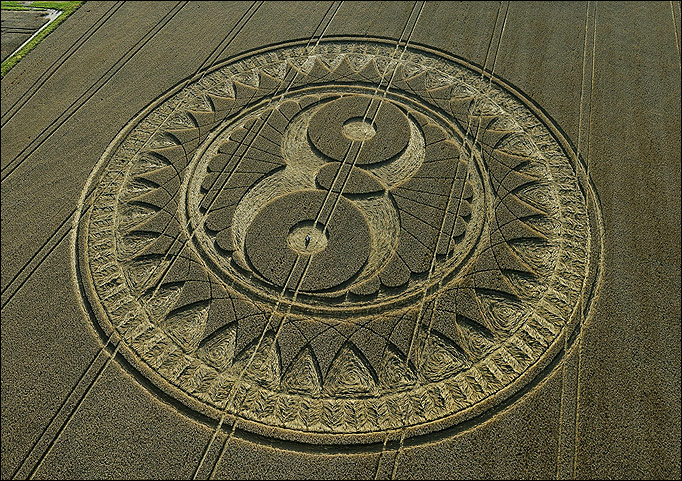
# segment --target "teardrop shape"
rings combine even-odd
[[[353,294],[361,296],[369,296],[375,294],[379,291],[381,284],[378,276],[374,276],[366,281],[352,288],[351,291]]]
[[[411,271],[398,255],[394,255],[380,274],[380,279],[383,285],[390,287],[399,287],[405,284],[409,281]]]

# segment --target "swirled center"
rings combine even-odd
[[[376,135],[376,131],[372,124],[361,118],[357,117],[348,120],[343,124],[342,131],[343,135],[349,139],[355,141],[366,141],[371,139]]]
[[[322,226],[309,221],[305,221],[299,223],[291,228],[287,241],[288,246],[297,253],[303,255],[310,255],[318,253],[322,251],[327,247],[328,239],[326,234]]]

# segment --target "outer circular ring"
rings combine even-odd
[[[579,158],[561,130],[540,107],[514,87],[498,78],[481,71],[479,67],[449,54],[428,47],[412,46],[411,49],[438,56],[482,75],[524,104],[549,131],[568,159],[583,191],[589,215],[590,237],[588,268],[582,286],[582,302],[577,306],[566,327],[533,365],[529,366],[517,380],[484,400],[454,414],[426,424],[405,428],[403,436],[418,439],[420,435],[454,426],[466,421],[478,418],[494,405],[503,406],[504,402],[523,390],[531,381],[538,382],[536,376],[546,370],[573,337],[576,330],[588,318],[591,305],[601,280],[602,222],[597,196]],[[151,104],[130,122],[120,133],[105,152],[95,168],[84,190],[74,222],[73,255],[76,277],[85,301],[97,318],[106,318],[106,314],[91,286],[93,282],[86,267],[89,260],[85,252],[80,248],[87,239],[88,199],[90,190],[101,175],[109,160],[110,155],[143,117],[165,100],[179,91],[184,85],[179,85]],[[265,425],[254,421],[245,420],[240,422],[240,427],[260,434],[303,443],[326,444],[381,443],[387,434],[383,431],[373,433],[349,434],[304,433]],[[220,411],[207,407],[166,382],[136,356],[134,352],[123,343],[120,350],[132,366],[157,385],[197,411],[214,418],[220,416]],[[105,336],[117,336],[112,325],[101,325]],[[304,44],[300,41],[272,47],[277,48]],[[367,39],[373,42],[391,44],[387,39]],[[328,40],[356,40],[347,36]],[[230,62],[252,55],[259,52],[250,52]],[[219,69],[222,64],[210,70]]]

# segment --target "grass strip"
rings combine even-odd
[[[0,66],[0,78],[2,78],[27,54],[34,48],[61,23],[78,8],[82,5],[82,1],[55,2],[43,1],[34,2],[28,7],[17,1],[1,1],[1,9],[6,10],[40,10],[49,9],[60,10],[61,14],[51,23],[17,52],[6,59]]]

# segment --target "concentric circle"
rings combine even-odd
[[[531,101],[509,85],[458,58],[423,47],[410,47],[398,59],[391,41],[334,38],[310,48],[299,42],[263,49],[226,62],[165,94],[132,120],[107,149],[84,192],[74,253],[81,287],[104,334],[120,339],[119,349],[132,366],[178,402],[206,416],[238,423],[240,429],[304,443],[383,443],[388,432],[409,437],[444,429],[491,410],[540,377],[587,313],[595,289],[600,253],[600,215],[589,181],[564,135]]]
[[[484,226],[485,201],[480,154],[466,147],[462,130],[435,113],[431,119],[424,114],[425,105],[392,95],[373,96],[375,89],[355,85],[351,86],[313,87],[290,93],[285,101],[263,103],[238,119],[229,118],[209,135],[195,154],[188,179],[185,223],[190,225],[196,249],[223,277],[250,297],[276,304],[281,295],[298,301],[291,306],[296,313],[343,315],[384,311],[416,301],[428,289],[439,284],[469,260]],[[312,258],[304,278],[302,264],[292,273],[297,255],[290,249],[282,249],[288,225],[277,229],[275,224],[305,222],[317,223],[335,231],[334,248]],[[348,138],[348,125],[355,125],[356,139]],[[420,186],[427,179],[431,192],[420,191]],[[423,218],[429,207],[433,219]],[[432,180],[443,172],[440,182]],[[260,251],[247,247],[258,244]],[[267,237],[268,249],[261,243]]]
[[[299,255],[310,255],[325,251],[329,242],[328,237],[328,230],[322,225],[314,221],[301,221],[292,226],[287,237],[287,243],[289,248]]]
[[[261,209],[252,222],[247,233],[245,254],[257,272],[281,290],[287,283],[302,291],[323,291],[347,282],[355,276],[366,263],[369,255],[370,239],[369,229],[360,210],[342,196],[327,224],[317,226],[316,219],[325,202],[326,192],[319,190],[301,190],[276,198]],[[313,247],[317,246],[320,237],[324,239],[325,248],[306,251],[305,237],[302,250],[292,248],[289,239],[292,230],[302,224],[308,224],[317,229],[311,230],[315,240]],[[322,234],[314,235],[319,228]],[[297,261],[301,269],[296,269]]]
[[[386,162],[403,152],[411,139],[410,126],[404,112],[392,102],[382,102],[369,95],[347,95],[323,105],[311,118],[308,127],[308,136],[313,145],[323,154],[331,159],[338,161],[348,160],[358,166]],[[362,148],[352,159],[348,158],[353,139],[344,134],[344,126],[349,122],[363,124],[367,123],[368,127],[363,128],[371,134],[354,139],[362,141]]]

